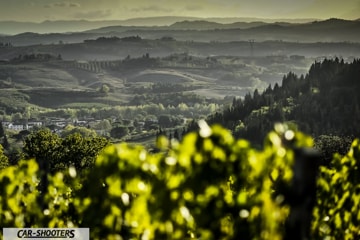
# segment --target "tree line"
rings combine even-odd
[[[335,58],[313,63],[306,75],[298,76],[291,72],[284,76],[280,87],[277,83],[273,86],[269,85],[261,94],[257,89],[252,93],[246,94],[244,98],[234,98],[231,106],[224,110],[212,114],[207,120],[211,123],[219,123],[232,130],[233,134],[237,137],[245,138],[257,145],[262,145],[262,140],[267,133],[273,126],[277,122],[286,122],[296,124],[299,130],[311,135],[320,141],[318,145],[329,145],[329,142],[320,143],[322,139],[334,139],[333,144],[337,145],[337,151],[341,148],[339,141],[336,144],[336,138],[341,138],[343,142],[349,143],[356,136],[360,135],[360,83],[360,60],[356,59],[351,62],[344,62],[344,60]],[[189,129],[195,129],[197,125],[193,124]],[[343,147],[342,153],[346,152]]]

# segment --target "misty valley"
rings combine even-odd
[[[351,63],[360,53],[360,44],[356,42],[321,42],[321,38],[314,42],[308,42],[300,38],[297,42],[283,41],[276,30],[273,35],[263,35],[276,26],[286,29],[290,26],[305,31],[307,25],[285,24],[280,25],[270,24],[248,28],[249,36],[240,35],[239,39],[249,38],[241,41],[228,41],[240,25],[215,25],[217,31],[211,30],[211,23],[186,21],[177,23],[168,28],[146,27],[142,28],[136,27],[112,27],[89,31],[94,35],[82,33],[50,34],[37,34],[27,33],[3,37],[0,49],[1,111],[2,121],[14,125],[23,125],[25,131],[29,127],[28,122],[41,122],[46,126],[54,125],[59,131],[67,124],[75,125],[80,123],[96,130],[104,136],[129,140],[134,136],[145,134],[145,140],[150,135],[155,136],[156,129],[169,129],[169,133],[177,129],[185,129],[187,122],[203,118],[225,108],[231,104],[234,98],[241,98],[257,89],[260,93],[267,88],[281,83],[284,76],[290,72],[304,76],[314,62],[337,57]],[[336,23],[348,26],[349,22],[335,19],[311,24],[309,28],[319,28],[318,35],[327,33],[327,25]],[[111,129],[120,125],[127,129],[122,135],[110,136]],[[140,35],[145,28],[154,38],[146,38],[149,34]],[[66,43],[73,35],[79,42]],[[200,41],[191,40],[193,34],[200,36]],[[250,39],[256,32],[260,40]],[[335,33],[330,33],[329,38],[334,37]],[[275,41],[270,38],[280,38]],[[325,29],[321,33],[321,26]]]

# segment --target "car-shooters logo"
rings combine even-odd
[[[45,240],[55,239],[59,240],[60,239],[85,240],[89,240],[89,228],[33,228],[3,228],[3,234],[4,240],[31,239],[37,239],[37,240],[41,239]]]
[[[30,229],[31,230],[18,230],[17,235],[18,238],[30,238],[34,237],[38,238],[42,237],[65,238],[71,238],[71,239],[75,237],[75,230],[63,230],[55,229],[51,230],[47,229],[48,230],[42,229],[41,229],[34,231]]]

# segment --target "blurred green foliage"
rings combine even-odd
[[[199,122],[200,130],[186,135],[181,142],[160,137],[157,142],[158,151],[152,154],[142,146],[123,143],[106,147],[101,153],[94,164],[79,176],[77,167],[71,165],[47,176],[48,181],[47,192],[40,192],[38,187],[41,172],[35,160],[21,161],[19,165],[8,167],[0,171],[0,227],[90,227],[91,239],[268,239],[274,240],[284,238],[284,224],[290,209],[280,192],[275,190],[275,185],[289,186],[293,175],[294,149],[301,147],[313,147],[313,139],[286,125],[279,124],[266,136],[263,149],[259,150],[252,147],[248,141],[234,138],[231,132],[218,125],[210,127],[204,122]],[[360,157],[360,142],[355,140],[348,155],[343,158],[335,157],[330,167],[322,167],[318,185],[318,204],[315,209],[312,231],[315,238],[328,239],[354,239],[359,237],[359,208],[360,194],[358,169]],[[47,150],[59,139],[50,139],[47,143],[34,141],[34,149],[38,148],[43,157],[51,157]],[[76,135],[65,145],[74,147],[73,153],[69,159],[76,157],[75,150],[80,140],[80,135]],[[38,198],[43,200],[44,206],[39,204]]]
[[[4,155],[4,150],[2,145],[0,143],[0,169],[6,168],[9,164],[8,158]]]
[[[360,239],[360,152],[360,142],[357,138],[352,144],[349,153],[343,157],[339,154],[336,154],[331,162],[329,167],[321,167],[321,174],[318,181],[318,187],[317,206],[314,212],[313,230],[315,238],[328,239]]]

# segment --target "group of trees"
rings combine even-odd
[[[49,109],[45,110],[37,107],[29,107],[22,109],[18,109],[19,112],[7,114],[3,111],[0,111],[0,120],[5,121],[17,121],[23,119],[33,119],[42,120],[49,123],[51,118],[80,119],[84,119],[93,118],[98,120],[111,119],[115,118],[118,119],[131,119],[141,121],[149,118],[153,118],[157,119],[157,116],[164,114],[174,115],[179,116],[199,118],[203,116],[206,116],[219,109],[221,105],[215,102],[206,102],[191,104],[191,100],[196,100],[195,96],[189,96],[189,104],[180,102],[182,94],[174,96],[174,100],[169,100],[175,104],[164,105],[158,100],[154,103],[149,103],[149,102],[135,106],[120,106],[96,108],[95,107],[89,108],[69,108]],[[102,91],[106,92],[106,86],[103,87]]]
[[[184,68],[205,69],[223,69],[225,65],[220,64],[215,57],[210,57],[204,58],[196,56],[191,55],[187,52],[183,52],[185,53],[178,53],[172,54],[169,56],[162,58],[160,63],[162,67],[170,67],[181,68],[186,67]]]
[[[122,41],[135,42],[141,41],[143,39],[139,36],[138,35],[134,36],[130,36],[121,38],[115,36],[109,37],[100,37],[94,40],[84,40],[85,43],[103,43],[107,44],[113,42],[118,42]]]
[[[189,106],[217,104],[222,102],[220,100],[212,99],[207,99],[194,93],[190,92],[186,93],[187,92],[171,92],[167,93],[145,94],[135,95],[132,100],[128,103],[131,105],[146,105],[150,103],[153,104],[160,104],[164,106],[171,107],[181,106],[181,105],[185,104]]]
[[[159,83],[154,83],[149,86],[143,86],[132,89],[135,94],[148,94],[152,93],[155,94],[162,93],[181,92],[195,90],[196,88],[195,86],[191,86],[190,84],[162,83],[161,82]]]
[[[315,62],[311,67],[308,74],[300,76],[290,72],[283,79],[280,87],[277,83],[273,88],[271,85],[261,93],[256,89],[253,94],[247,94],[244,98],[234,99],[231,107],[222,112],[218,112],[209,117],[208,121],[212,123],[220,123],[232,130],[236,136],[246,138],[257,144],[261,144],[262,139],[271,128],[275,122],[291,122],[296,123],[299,129],[311,135],[316,138],[322,135],[336,135],[340,137],[351,137],[360,135],[360,95],[358,94],[360,90],[360,60],[355,59],[354,62],[346,63],[342,60],[337,58],[333,59],[326,59],[321,62]]]
[[[62,58],[61,54],[57,55],[57,56],[52,54],[46,53],[34,53],[30,54],[26,54],[22,55],[21,54],[17,57],[11,60],[14,61],[41,61],[58,60],[62,60]]]
[[[7,42],[3,43],[5,42],[0,42],[0,48],[3,47],[13,47],[12,43],[11,42]]]
[[[37,129],[31,132],[27,131],[27,133],[23,135],[19,133],[20,137],[19,141],[23,141],[21,149],[15,149],[18,145],[15,141],[11,147],[9,144],[4,144],[7,139],[7,135],[5,134],[0,137],[1,141],[0,150],[1,151],[0,168],[10,165],[16,165],[20,159],[26,159],[35,158],[40,166],[46,164],[48,172],[55,172],[73,166],[79,171],[88,168],[92,166],[97,156],[102,149],[110,143],[106,138],[97,136],[95,132],[82,127],[74,127],[68,126],[60,135],[51,131],[49,128],[43,128]],[[14,151],[18,151],[15,157],[14,155],[13,157]]]

